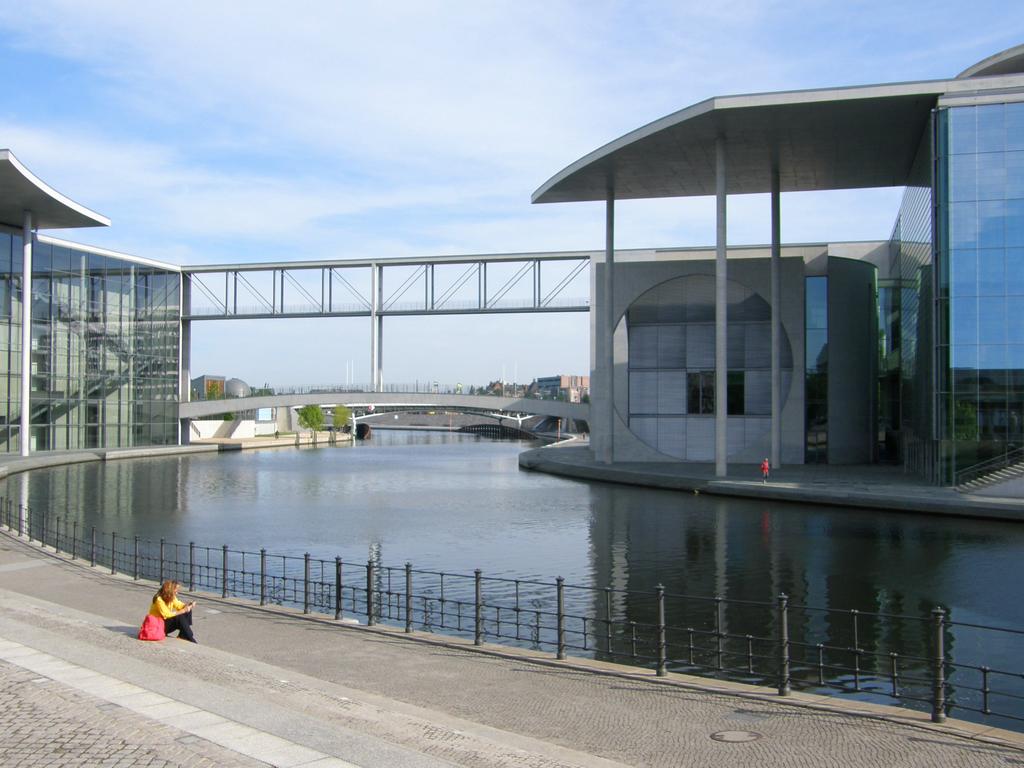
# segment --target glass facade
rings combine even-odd
[[[629,423],[631,431],[643,442],[668,456],[691,461],[709,461],[714,457],[715,370],[715,282],[712,276],[695,275],[668,280],[647,292],[631,305],[626,316],[629,351]],[[732,280],[727,285],[728,309],[728,354],[727,411],[729,418],[729,454],[734,454],[760,442],[769,434],[771,405],[771,345],[770,308],[768,302],[751,290]],[[788,388],[793,366],[790,343],[783,333],[781,360],[784,393]]]
[[[888,277],[879,281],[878,292],[880,350],[879,357],[877,456],[885,460],[905,463],[909,469],[935,480],[936,455],[932,414],[933,370],[931,357],[933,316],[932,312],[933,250],[932,129],[930,124],[921,139],[901,203],[890,244],[891,256]]]
[[[957,474],[981,462],[1003,456],[1024,444],[1024,207],[1024,102],[946,108],[938,110],[936,137],[937,247],[938,284],[936,337],[938,438],[941,452],[939,464],[942,482],[957,482]]]
[[[805,403],[806,411],[805,424],[806,430],[805,463],[828,463],[828,278],[823,276],[806,277],[805,284]]]
[[[33,245],[30,447],[34,451],[175,444],[177,440],[180,275],[174,271],[36,240]],[[0,232],[0,371],[0,451],[20,452],[23,437],[20,433],[22,249],[19,235]]]

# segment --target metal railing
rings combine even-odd
[[[466,574],[385,565],[372,559],[362,563],[279,554],[142,539],[86,527],[76,519],[32,510],[0,496],[0,528],[78,560],[138,579],[176,579],[191,592],[200,591],[332,615],[337,620],[353,618],[370,625],[382,623],[417,631],[472,638],[474,644],[497,643],[550,652],[560,660],[572,655],[598,658],[654,669],[659,677],[674,672],[717,677],[773,687],[783,697],[795,689],[857,695],[929,711],[933,721],[942,722],[952,710],[976,717],[1000,717],[1012,724],[1024,722],[1024,673],[954,659],[952,644],[984,649],[995,638],[1023,642],[1024,631],[951,620],[941,606],[922,616],[822,608],[794,603],[783,593],[772,602],[667,593],[663,586],[643,591],[566,584],[562,577],[549,581],[485,576],[481,570]],[[1003,656],[1020,659],[1019,648]]]
[[[955,476],[954,486],[959,487],[988,473],[1008,467],[1024,460],[1024,445],[1007,451],[1001,454],[958,471]]]

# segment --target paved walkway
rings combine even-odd
[[[0,764],[25,766],[96,765],[210,766],[265,765],[331,767],[528,766],[532,768],[643,766],[1003,766],[1024,763],[1024,736],[959,722],[934,727],[920,714],[798,694],[785,702],[763,690],[672,675],[660,681],[648,673],[590,661],[557,662],[525,652],[494,649],[481,652],[456,641],[355,626],[201,594],[195,616],[199,646],[173,640],[144,644],[133,637],[155,586],[87,567],[0,532]]]
[[[729,477],[716,479],[714,464],[682,462],[617,462],[608,466],[595,461],[589,447],[568,442],[523,452],[519,458],[520,467],[568,477],[729,496],[903,511],[923,512],[957,516],[984,517],[1024,521],[1024,499],[960,493],[951,488],[934,486],[899,467],[879,465],[847,466],[817,465],[792,465],[773,471],[769,483],[762,483],[759,465],[729,465]]]

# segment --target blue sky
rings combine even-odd
[[[600,204],[530,205],[530,194],[554,173],[595,148],[652,120],[714,95],[950,77],[978,60],[1024,40],[1024,5],[1004,2],[621,2],[163,3],[2,2],[0,57],[6,90],[0,111],[0,143],[56,189],[113,219],[110,229],[53,233],[70,239],[180,264],[601,248],[604,210]],[[385,323],[385,381],[481,382],[498,378],[586,372],[590,362],[585,315],[390,320]],[[193,372],[237,376],[253,383],[329,383],[368,378],[368,320],[336,320],[327,322],[209,323],[194,331]],[[783,196],[783,241],[879,239],[889,237],[900,189]],[[705,245],[714,241],[712,199],[627,202],[618,206],[618,247]],[[768,201],[763,195],[730,198],[730,242],[765,242],[768,237]]]

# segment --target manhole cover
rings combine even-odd
[[[716,741],[732,743],[740,743],[753,741],[761,738],[761,734],[751,731],[728,730],[726,731],[721,731],[711,734],[711,738]]]

